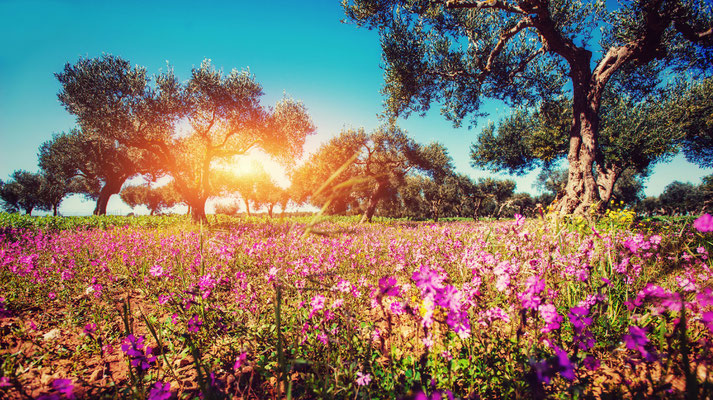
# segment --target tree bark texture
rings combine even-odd
[[[207,218],[205,212],[205,205],[207,198],[203,196],[196,196],[191,200],[189,208],[190,208],[192,219],[195,222],[207,222]]]
[[[360,221],[360,223],[368,222],[371,223],[374,214],[378,203],[381,199],[385,193],[387,188],[387,184],[383,182],[378,182],[377,187],[370,198],[368,205]]]
[[[95,215],[106,215],[106,213],[108,202],[111,196],[119,193],[123,184],[127,178],[125,177],[116,177],[111,179],[107,179],[104,185],[100,191],[99,196],[97,200],[95,209],[93,213]]]

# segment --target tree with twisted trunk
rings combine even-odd
[[[214,69],[208,59],[192,70],[191,77],[186,83],[180,82],[171,70],[155,76],[153,85],[143,67],[131,67],[127,60],[107,55],[96,59],[82,59],[73,65],[68,63],[57,77],[62,85],[59,97],[67,110],[76,116],[80,125],[124,146],[150,153],[157,161],[157,172],[163,171],[172,177],[176,190],[189,206],[194,221],[206,221],[205,206],[207,199],[217,194],[218,190],[212,179],[214,162],[245,154],[256,147],[287,165],[292,164],[302,153],[305,137],[316,130],[303,104],[288,98],[279,101],[274,107],[268,108],[261,105],[262,88],[249,72],[234,70],[226,75]]]
[[[510,105],[536,105],[538,101],[554,99],[565,94],[571,99],[571,119],[568,132],[567,159],[569,163],[568,182],[563,195],[554,207],[558,213],[584,215],[601,210],[604,191],[621,171],[610,167],[604,160],[600,138],[600,116],[603,97],[617,73],[627,75],[622,81],[630,94],[642,97],[655,91],[666,77],[678,72],[710,73],[713,59],[713,13],[705,0],[649,0],[627,1],[615,10],[608,10],[604,1],[564,0],[493,0],[479,1],[457,0],[345,0],[343,4],[348,20],[380,32],[385,70],[386,112],[393,116],[408,116],[412,111],[424,114],[433,102],[442,104],[442,114],[459,126],[467,115],[479,116],[483,98],[499,99]],[[599,44],[590,44],[599,36]]]

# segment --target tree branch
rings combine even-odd
[[[602,59],[595,68],[592,75],[592,89],[589,95],[589,101],[600,99],[609,80],[624,64],[636,61],[646,62],[656,58],[658,49],[665,31],[672,21],[672,17],[669,15],[664,16],[659,13],[656,5],[651,4],[644,18],[644,33],[637,38],[622,46],[610,48]]]
[[[512,71],[511,72],[508,77],[511,81],[517,74],[524,72],[525,68],[535,59],[539,56],[545,53],[544,47],[542,47],[539,49],[529,57],[519,64],[517,68]]]
[[[493,61],[499,54],[510,39],[517,34],[526,28],[534,26],[532,22],[529,18],[523,18],[512,28],[502,33],[499,38],[498,42],[489,55],[485,66],[484,71],[488,72],[491,70]]]
[[[477,10],[484,9],[498,9],[514,13],[525,14],[525,12],[519,7],[513,5],[503,0],[488,0],[471,2],[460,0],[448,0],[440,2],[450,9],[473,9]]]
[[[713,39],[713,28],[708,29],[700,32],[696,31],[693,27],[686,22],[681,19],[677,18],[674,21],[674,26],[675,30],[682,34],[686,39],[692,42],[702,42]]]

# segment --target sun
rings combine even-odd
[[[290,185],[290,181],[287,175],[284,167],[275,161],[262,151],[258,149],[253,149],[244,155],[236,156],[229,160],[220,163],[219,168],[227,170],[238,176],[258,173],[261,168],[270,175],[278,186],[285,188]]]

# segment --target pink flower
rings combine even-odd
[[[60,393],[64,395],[68,399],[74,399],[75,397],[73,392],[74,386],[70,379],[55,379],[52,383],[52,387]]]
[[[543,304],[538,307],[538,311],[540,316],[545,322],[545,326],[541,330],[542,333],[547,333],[560,328],[560,324],[563,319],[561,315],[559,315],[554,305],[552,304]]]
[[[159,381],[154,384],[149,393],[147,399],[150,400],[166,400],[170,399],[171,395],[170,388],[170,383],[163,383]]]
[[[709,232],[713,231],[713,217],[708,213],[702,215],[694,221],[694,227],[700,232]]]
[[[96,332],[97,328],[97,325],[94,323],[90,323],[85,326],[83,330],[83,333],[90,335]]]
[[[239,371],[239,370],[245,362],[247,358],[247,352],[244,352],[237,356],[234,366],[234,369],[236,372]]]
[[[381,295],[397,297],[400,296],[400,290],[395,277],[391,276],[380,278],[379,283],[380,291]]]
[[[317,294],[319,295],[315,295],[311,301],[311,304],[312,308],[309,315],[309,318],[312,318],[314,315],[316,313],[324,308],[325,298],[325,296],[321,295]]]
[[[198,315],[194,315],[191,319],[188,320],[188,332],[190,332],[197,333],[202,325],[202,321],[198,318]]]
[[[516,226],[520,226],[524,224],[525,218],[523,215],[519,214],[516,213],[514,216],[515,220],[515,224]]]
[[[363,386],[367,385],[371,382],[372,378],[373,377],[369,374],[364,374],[360,372],[356,372],[356,378],[357,376],[356,382],[359,386]]]
[[[152,266],[149,271],[150,274],[155,277],[161,277],[163,274],[164,270],[162,266],[157,264],[153,266]]]

